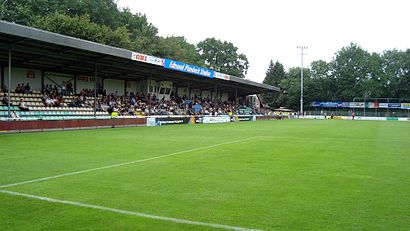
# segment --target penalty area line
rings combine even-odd
[[[52,203],[56,203],[70,205],[80,207],[90,208],[98,210],[113,212],[113,213],[129,215],[142,218],[146,218],[176,223],[192,225],[203,226],[215,228],[228,230],[245,231],[258,231],[258,229],[254,229],[242,227],[225,225],[221,224],[211,223],[196,221],[167,217],[155,215],[124,210],[106,207],[97,205],[89,204],[82,203],[73,201],[62,200],[46,197],[39,196],[28,194],[5,190],[0,190],[0,193],[6,194],[14,196],[27,197],[25,198],[35,199]]]
[[[196,151],[208,149],[224,145],[232,144],[252,139],[260,137],[258,136],[253,136],[255,137],[250,137],[233,141],[226,142],[197,148],[181,151],[149,158],[131,161],[106,166],[94,168],[78,171],[65,173],[57,175],[41,178],[34,179],[20,182],[7,184],[3,185],[0,185],[0,189],[16,186],[32,183],[50,180],[67,176],[75,175],[90,172],[96,171],[113,168],[144,162],[172,156],[191,152]]]

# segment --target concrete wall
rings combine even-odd
[[[109,79],[105,79],[104,82],[104,87],[107,91],[107,94],[115,93],[117,90],[118,94],[119,95],[123,95],[125,94],[124,89],[124,80]]]
[[[94,89],[94,77],[92,76],[77,76],[77,81],[76,79],[77,86],[76,90],[78,91],[75,93],[79,93],[82,89]]]
[[[210,98],[211,96],[211,91],[207,90],[203,90],[205,91],[202,91],[202,98]]]
[[[184,87],[179,87],[177,90],[177,94],[182,97],[183,96],[188,96],[188,88]]]
[[[201,97],[202,91],[199,89],[192,89],[191,91],[191,95],[193,98],[196,94],[198,97]]]
[[[18,68],[12,67],[11,82],[11,90],[15,90],[18,84],[24,83],[24,85],[28,82],[32,90],[41,91],[41,72],[42,71],[33,69],[25,68]],[[8,88],[8,67],[4,67],[4,83]]]
[[[42,87],[41,84],[41,70],[37,70],[28,68],[19,68],[13,67],[12,69],[11,90],[14,90],[18,84],[25,83],[23,84],[29,83],[31,90],[40,91]],[[77,94],[83,89],[94,89],[94,76],[77,76],[76,79],[77,87],[74,86],[74,75],[59,73],[45,72],[44,76],[44,84],[50,84],[55,85],[55,83],[60,84],[64,81],[72,81],[74,89],[77,89]],[[124,89],[125,80],[108,79],[104,79],[104,89],[106,89],[108,94],[118,92],[119,96],[125,94]],[[180,96],[184,96],[193,97],[195,94],[199,97],[206,98],[211,96],[211,91],[207,90],[191,89],[191,96],[189,96],[189,92],[187,87],[176,87],[174,93],[176,93]],[[142,93],[146,94],[148,90],[147,88],[148,80],[141,81],[127,81],[127,92]],[[219,92],[217,98],[223,100],[223,101],[228,100],[228,93],[223,93]],[[8,86],[8,68],[4,67],[4,84]],[[215,92],[212,91],[213,100],[216,98]],[[97,78],[97,83],[101,82],[101,78]],[[53,80],[52,82],[49,78]]]
[[[71,80],[71,81],[74,85],[74,75],[65,74],[57,73],[46,72],[45,75],[44,82],[45,86],[46,84],[50,84],[55,85],[54,81],[55,82],[58,83],[60,86],[64,80],[65,81],[67,82]],[[52,79],[53,81],[49,80]]]
[[[227,93],[222,93],[221,96],[221,101],[228,101],[229,94]]]
[[[128,81],[126,82],[127,86],[127,92],[131,92],[135,93],[138,92],[137,89],[137,82],[135,81]]]

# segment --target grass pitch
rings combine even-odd
[[[218,228],[206,224],[226,225],[231,227],[270,230],[410,230],[410,122],[289,120],[285,121],[265,121],[207,125],[192,125],[92,130],[0,135],[0,190],[14,192],[96,206],[189,221],[207,223],[202,225],[179,223],[103,210],[53,202],[0,192],[0,230],[213,230]],[[5,187],[6,185],[41,178],[47,179],[40,181]],[[77,173],[54,178],[47,178],[66,173]],[[143,159],[126,165],[114,165]],[[115,166],[109,168],[99,169],[105,166]],[[77,172],[90,169],[94,171]]]

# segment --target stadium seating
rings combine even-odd
[[[94,116],[93,107],[68,107],[74,96],[64,96],[65,103],[60,107],[45,107],[42,101],[42,93],[35,91],[32,92],[27,94],[11,92],[10,97],[12,106],[10,108],[12,120],[61,120],[84,119],[103,119],[112,118],[105,112],[96,112],[96,116]],[[0,120],[8,120],[8,105],[4,105],[0,103]],[[24,99],[25,105],[29,107],[29,111],[21,111],[17,105],[18,105],[20,99]],[[94,98],[89,98],[89,105],[92,105]],[[5,92],[0,92],[0,95],[3,96]]]
[[[190,115],[195,114],[204,115],[227,114],[236,110],[236,114],[253,114],[252,109],[244,104],[239,104],[227,101],[213,101],[209,99],[196,98],[190,99],[183,97],[176,97],[168,100],[158,99],[154,96],[149,100],[147,96],[141,95],[124,96],[104,95],[99,95],[97,99],[97,111],[94,116],[94,98],[92,92],[83,93],[73,96],[74,95],[63,96],[63,100],[61,100],[60,106],[46,107],[43,101],[43,94],[38,91],[33,91],[29,93],[17,93],[13,91],[10,95],[11,103],[10,111],[12,120],[18,120],[22,121],[29,120],[62,120],[85,119],[107,119],[118,116],[123,118],[127,118],[150,115]],[[9,120],[8,106],[0,103],[0,120]],[[18,106],[21,99],[23,99],[25,106],[30,109],[26,111],[20,110]],[[195,104],[200,104],[201,111],[193,111]],[[79,95],[84,96],[86,99],[78,103]],[[0,96],[4,96],[5,92],[0,92]],[[131,104],[131,97],[135,104]],[[149,106],[152,108],[148,111]]]

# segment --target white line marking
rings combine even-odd
[[[127,162],[111,165],[100,167],[89,169],[73,172],[66,173],[53,176],[52,176],[30,180],[14,183],[2,185],[0,185],[0,189],[5,188],[21,185],[38,182],[44,181],[57,178],[85,173],[90,172],[106,169],[119,167],[148,161],[162,158],[191,152],[200,150],[213,148],[219,146],[236,143],[251,139],[253,139],[258,137],[260,136],[253,136],[255,137],[250,137],[234,141],[231,141],[217,144],[208,146],[191,149],[172,153],[170,154],[163,155],[149,158]]]
[[[315,137],[295,137],[277,136],[257,136],[260,138],[279,139],[283,139],[288,140],[292,142],[295,141],[307,141],[312,142],[313,139],[313,141],[322,142],[327,142],[331,141],[333,142],[337,141],[338,142],[357,141],[379,142],[381,142],[380,140],[360,137],[354,138],[334,137],[319,137],[321,138]],[[388,142],[392,141],[403,142],[403,140],[397,139],[386,139],[382,142]]]
[[[241,227],[212,223],[202,222],[175,218],[160,216],[142,213],[123,210],[112,208],[96,205],[64,200],[62,200],[45,197],[28,194],[10,191],[4,190],[0,190],[0,193],[8,194],[9,195],[25,197],[49,202],[53,203],[57,203],[89,208],[100,210],[107,211],[120,214],[124,214],[139,217],[166,221],[176,223],[193,225],[204,226],[215,228],[230,230],[245,231],[258,231],[257,229],[253,229]]]

